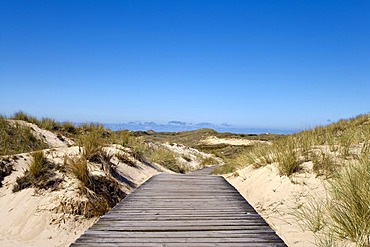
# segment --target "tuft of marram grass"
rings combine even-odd
[[[334,233],[339,237],[347,238],[354,242],[360,246],[370,246],[370,174],[370,162],[369,158],[370,152],[359,159],[359,161],[352,164],[347,167],[330,181],[330,194],[332,199],[328,208],[328,213],[332,221],[331,228]]]
[[[59,123],[55,120],[51,118],[42,118],[40,122],[39,120],[38,126],[42,128],[51,131],[56,131],[60,129],[61,127],[60,123]]]
[[[316,198],[311,198],[308,203],[298,208],[293,214],[300,221],[302,228],[312,231],[315,235],[317,246],[337,246],[337,241],[343,239],[347,239],[355,243],[356,246],[365,247],[370,246],[370,224],[369,220],[370,216],[370,169],[369,152],[368,154],[344,168],[341,172],[336,172],[334,176],[329,179],[328,196],[327,200],[320,200]]]
[[[235,172],[238,168],[240,168],[238,164],[232,163],[226,163],[226,164],[215,168],[212,173],[213,174],[227,174]]]
[[[327,153],[321,151],[319,152],[310,154],[310,159],[312,160],[313,166],[313,171],[318,175],[324,175],[328,177],[332,176],[336,171],[338,171],[340,166],[333,156]]]
[[[157,147],[149,151],[149,153],[147,157],[150,162],[156,163],[172,171],[179,173],[184,173],[188,171],[178,163],[175,153],[166,148],[162,147]]]
[[[16,182],[13,188],[13,192],[16,192],[26,188],[33,187],[37,189],[49,189],[56,190],[59,188],[59,184],[63,181],[63,178],[59,177],[56,172],[59,168],[57,165],[47,160],[43,152],[39,151],[31,154],[32,158],[31,162],[28,168],[21,177],[17,177]]]
[[[98,131],[94,131],[90,132],[87,134],[80,136],[79,141],[79,145],[83,147],[84,148],[83,153],[83,155],[87,160],[99,162],[101,160],[99,160],[102,154],[105,141],[102,137],[102,132]]]
[[[42,151],[38,151],[31,154],[32,157],[32,161],[29,166],[29,172],[32,178],[36,178],[35,179],[43,175],[43,174],[47,168],[46,166],[47,164],[47,160]]]
[[[71,134],[77,134],[78,130],[77,132],[77,127],[71,122],[70,122],[66,121],[68,122],[63,122],[61,125],[61,130],[64,132]]]
[[[327,223],[325,217],[325,210],[326,204],[322,201],[314,197],[310,197],[306,203],[302,205],[300,205],[297,209],[293,210],[293,214],[302,228],[304,230],[308,230],[314,232],[312,233],[316,233],[323,229],[326,223]]]
[[[100,133],[102,136],[106,131],[106,130],[103,125],[94,123],[85,123],[79,126],[79,132],[82,134],[93,133],[91,132]]]
[[[115,144],[119,144],[125,147],[129,146],[132,142],[134,137],[132,135],[130,131],[126,130],[120,130],[118,131],[113,132],[112,138],[111,138],[113,143],[114,142]]]
[[[65,159],[65,166],[67,166],[69,171],[81,182],[83,186],[89,187],[91,183],[88,168],[88,163],[86,159],[82,157],[79,158]]]
[[[200,166],[202,167],[206,167],[214,165],[217,165],[219,163],[215,158],[211,157],[205,157],[207,158],[203,158],[201,161]]]
[[[35,151],[43,149],[48,148],[47,144],[44,143],[33,135],[29,127],[21,125],[17,123],[10,123],[5,117],[0,115],[0,155],[7,155]]]
[[[22,111],[19,111],[15,113],[12,117],[12,119],[16,120],[20,120],[24,121],[38,125],[40,125],[40,121],[35,117],[28,114]]]
[[[274,148],[274,154],[273,152],[274,161],[278,163],[278,168],[281,175],[284,175],[289,176],[298,171],[299,171],[300,167],[300,163],[301,163],[299,159],[298,146],[296,141],[294,138],[288,137],[283,141],[279,141],[273,144]]]
[[[107,176],[95,176],[90,173],[88,167],[88,162],[85,157],[76,158],[72,159],[65,157],[65,164],[70,172],[81,182],[80,190],[82,194],[86,196],[88,200],[86,203],[84,208],[73,213],[80,214],[88,218],[104,215],[111,208],[115,206],[119,201],[123,199],[126,195],[121,189],[117,181],[105,170]],[[108,162],[112,156],[108,154],[103,158],[107,160],[100,160],[103,162]],[[103,163],[103,170],[105,165],[110,165],[107,163]]]
[[[256,168],[270,164],[274,162],[273,151],[273,150],[270,146],[261,144],[257,144],[251,149],[245,153],[241,153],[237,159],[235,159],[235,162],[243,162],[239,164],[242,166],[251,165],[252,165]]]
[[[135,138],[134,140],[134,138],[130,140],[129,146],[130,146],[133,157],[138,160],[144,162],[145,160],[145,156],[150,152],[145,142],[142,142],[142,141]]]

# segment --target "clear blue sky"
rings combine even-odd
[[[108,122],[115,123],[135,120],[165,122],[172,120],[195,122],[227,123],[249,127],[302,128],[353,116],[370,111],[370,0],[355,1],[256,0],[226,1],[184,0],[155,1],[130,0],[102,1],[68,0],[58,1],[0,0],[0,113],[9,115],[20,109],[33,115],[53,117],[59,120]]]

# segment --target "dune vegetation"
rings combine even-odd
[[[69,122],[61,123],[49,118],[38,119],[19,111],[10,118],[0,115],[0,182],[13,171],[13,164],[19,153],[30,153],[30,160],[22,175],[16,179],[16,183],[13,189],[13,193],[30,187],[40,190],[57,191],[67,177],[78,181],[78,189],[81,196],[87,198],[80,210],[72,212],[87,218],[103,215],[126,195],[121,181],[126,181],[115,171],[117,162],[135,170],[142,164],[178,173],[186,173],[196,169],[220,163],[221,158],[225,163],[214,171],[217,175],[229,173],[238,175],[238,170],[248,166],[258,169],[270,165],[276,166],[280,176],[290,178],[293,184],[293,177],[298,174],[309,172],[323,179],[327,183],[325,197],[312,197],[309,202],[294,209],[292,213],[303,229],[314,233],[317,246],[336,246],[341,240],[350,241],[359,246],[370,246],[370,161],[370,113],[324,126],[320,126],[291,135],[242,135],[222,134],[206,129],[180,133],[132,132],[127,130],[111,131],[98,124],[82,124],[77,126]],[[22,125],[22,121],[35,124],[40,128],[52,131],[60,140],[71,139],[78,151],[76,155],[65,155],[63,163],[57,162],[50,155],[52,147],[35,136],[31,125]],[[210,144],[202,141],[211,136],[221,138],[253,140],[248,145]],[[212,154],[202,156],[198,150]],[[187,152],[178,152],[182,148]]]
[[[31,129],[18,123],[14,122],[9,122],[6,117],[0,115],[0,155],[9,155],[28,152],[35,151],[47,148],[48,146],[40,140],[35,137],[32,133]]]
[[[82,210],[72,212],[89,218],[103,215],[127,194],[121,189],[123,182],[129,181],[115,171],[116,165],[111,162],[115,160],[133,168],[139,169],[138,161],[159,170],[167,169],[177,173],[185,173],[206,166],[207,158],[198,157],[198,166],[189,165],[178,161],[183,159],[183,154],[179,154],[163,145],[147,141],[131,132],[126,130],[112,131],[99,124],[91,123],[76,125],[70,122],[61,123],[51,118],[37,118],[20,111],[10,117],[0,116],[0,155],[2,155],[0,166],[0,182],[13,171],[12,160],[5,155],[15,155],[21,153],[30,153],[31,158],[22,175],[16,178],[16,182],[13,188],[14,193],[30,187],[40,190],[58,190],[66,177],[75,178],[78,182],[78,187],[80,194],[88,199]],[[43,130],[47,130],[55,134],[59,140],[64,141],[68,139],[78,147],[79,153],[71,156],[65,155],[63,164],[57,162],[49,155],[57,150],[35,134],[35,125]],[[129,186],[135,186],[135,184],[128,182]]]
[[[184,172],[184,168],[176,163],[176,154],[164,148],[151,147],[145,142],[139,140],[128,131],[120,131],[114,132],[105,128],[101,125],[92,123],[78,125],[68,122],[61,123],[49,118],[39,119],[23,112],[18,112],[9,118],[0,115],[0,153],[1,157],[0,176],[0,181],[13,172],[13,158],[7,156],[12,155],[17,159],[16,153],[30,153],[31,158],[24,170],[23,175],[17,177],[12,191],[14,193],[31,187],[39,191],[44,190],[52,191],[61,189],[60,185],[68,178],[73,178],[77,180],[80,194],[87,199],[81,210],[71,212],[88,218],[102,215],[127,195],[122,189],[121,176],[114,169],[113,159],[133,167],[137,166],[137,161],[154,162],[176,172]],[[35,134],[36,130],[32,125],[24,124],[24,122],[34,124],[41,129],[51,131],[61,140],[68,138],[74,141],[78,147],[80,154],[71,156],[65,155],[63,163],[57,162],[49,155],[57,150],[45,142]],[[108,152],[109,148],[113,149],[113,153]],[[118,149],[113,146],[118,144]],[[96,171],[92,174],[92,169]]]
[[[247,166],[258,168],[271,164],[276,165],[281,176],[291,176],[307,170],[307,165],[311,165],[312,172],[328,181],[326,200],[312,198],[309,203],[298,208],[294,213],[304,229],[315,232],[317,246],[335,246],[338,241],[347,240],[354,242],[358,246],[370,246],[370,125],[370,114],[365,114],[346,120],[342,120],[325,126],[321,126],[295,134],[285,136],[269,143],[260,143],[241,153],[232,159],[226,161],[225,166],[216,169],[215,173],[231,173]]]

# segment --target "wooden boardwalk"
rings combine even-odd
[[[102,217],[78,239],[72,246],[198,246],[286,246],[284,243],[254,209],[250,205],[222,176],[206,176],[210,169],[206,169],[187,175],[181,175],[161,174],[153,177],[128,196],[108,213]]]

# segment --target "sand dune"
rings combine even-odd
[[[213,136],[211,136],[201,142],[203,143],[213,145],[223,144],[236,145],[234,146],[243,145],[247,146],[252,145],[258,143],[268,143],[264,141],[254,140],[250,140],[238,138],[220,138]]]
[[[56,191],[30,188],[16,192],[12,191],[18,177],[22,177],[32,159],[30,153],[9,156],[9,160],[13,165],[14,171],[4,179],[3,185],[0,189],[0,240],[1,246],[68,246],[98,219],[97,216],[89,219],[74,213],[78,208],[83,206],[87,199],[79,190],[79,181],[68,173],[58,173],[64,179]],[[111,160],[116,174],[120,179],[119,183],[122,191],[128,194],[151,177],[161,172],[172,172],[159,165],[144,163],[134,158],[131,154],[130,149],[119,145],[110,145],[103,149],[110,154],[125,153],[136,165],[124,164],[114,156]],[[79,146],[72,146],[74,142],[64,137],[62,141],[55,133],[41,129],[34,124],[18,121],[19,123],[30,127],[35,136],[48,144],[51,148],[43,151],[47,159],[56,164],[63,165],[65,156],[70,157],[80,157],[82,150]],[[193,158],[192,163],[188,163],[190,170],[199,169],[198,156],[208,156],[196,150],[181,146],[163,145],[178,154],[179,162],[186,162],[181,158],[185,155]],[[106,176],[99,164],[89,163],[89,169],[91,174],[99,176]],[[3,157],[8,160],[7,155]]]
[[[67,246],[72,242],[97,220],[97,218],[87,219],[81,216],[71,214],[65,207],[78,207],[84,199],[79,192],[76,180],[67,176],[65,177],[60,189],[56,191],[50,191],[36,190],[32,188],[25,189],[15,193],[11,192],[17,177],[22,175],[31,159],[30,154],[20,154],[18,160],[13,162],[15,171],[4,179],[3,186],[0,190],[0,238],[1,246]],[[137,167],[131,167],[125,164],[119,163],[116,168],[122,175],[127,177],[134,184],[139,185],[155,174],[159,172],[157,169],[140,163]],[[52,150],[45,150],[47,157],[52,158],[54,162],[63,162],[64,155],[73,156],[79,153],[79,147],[72,147],[68,148],[56,148]],[[123,190],[127,193],[131,192],[134,188],[127,186],[123,186]]]
[[[98,219],[95,217],[87,219],[80,215],[72,215],[73,207],[80,207],[85,199],[79,191],[78,185],[79,181],[68,175],[62,174],[64,180],[61,184],[59,189],[55,191],[45,190],[36,190],[33,188],[29,188],[13,193],[12,190],[17,178],[22,176],[31,161],[31,155],[28,153],[9,156],[10,161],[13,165],[14,171],[8,176],[4,178],[3,185],[0,189],[0,240],[1,246],[68,246]],[[78,146],[67,147],[75,143],[67,138],[63,137],[63,141],[53,133],[49,131],[41,129],[35,125],[21,121],[16,122],[30,127],[35,136],[48,144],[52,148],[43,151],[47,158],[55,164],[63,164],[64,160],[64,156],[71,157],[76,157],[81,155],[81,150]],[[136,186],[140,185],[152,176],[160,171],[160,169],[138,162],[135,168],[115,160],[116,168],[117,172],[122,176],[127,178],[130,182]],[[122,183],[122,190],[129,193],[135,188]],[[112,146],[108,148],[110,152],[119,152],[124,147]]]

